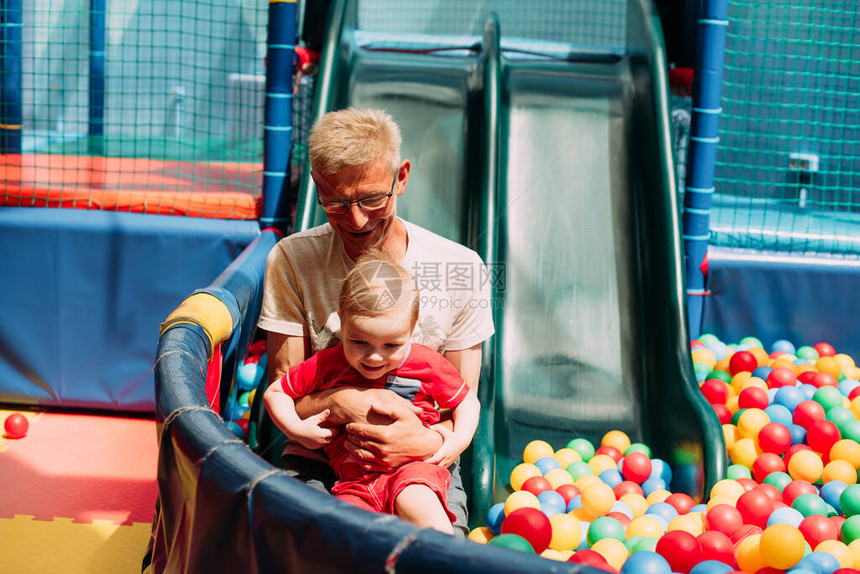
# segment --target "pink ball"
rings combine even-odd
[[[681,530],[675,530],[666,533],[657,541],[656,548],[656,552],[664,557],[671,567],[673,572],[688,573],[702,558],[702,550],[698,540],[691,533]]]
[[[652,463],[650,457],[644,453],[640,452],[632,452],[623,458],[621,462],[621,470],[622,476],[626,479],[640,484],[649,478],[652,471]]]
[[[764,452],[769,453],[773,453],[779,455],[784,454],[791,445],[792,438],[790,430],[784,425],[778,422],[770,422],[763,426],[759,431],[758,438],[759,445]]]
[[[740,372],[753,372],[758,366],[758,362],[755,356],[751,353],[747,351],[737,351],[731,357],[729,363],[729,373],[733,376]]]
[[[804,400],[795,407],[793,414],[793,422],[808,430],[810,425],[817,420],[825,420],[825,412],[822,405],[812,400]]]
[[[501,526],[501,534],[517,534],[526,539],[532,546],[536,553],[540,553],[548,547],[552,536],[552,528],[548,517],[540,510],[529,507],[525,507],[515,510],[505,517]]]

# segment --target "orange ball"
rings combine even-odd
[[[794,453],[789,460],[787,471],[790,476],[796,480],[800,479],[813,483],[817,482],[822,476],[824,466],[822,460],[818,454],[810,450],[801,450]]]
[[[601,438],[601,446],[611,446],[619,450],[623,455],[631,444],[631,440],[627,434],[619,430],[610,430]]]

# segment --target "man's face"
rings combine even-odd
[[[396,213],[396,199],[405,189],[404,165],[408,177],[408,162],[404,162],[395,173],[384,160],[364,166],[348,167],[331,175],[313,174],[320,200],[324,201],[357,200],[387,194],[392,188],[392,182],[395,178],[393,193],[384,208],[376,210],[364,210],[354,203],[343,213],[326,213],[327,219],[336,233],[342,238],[347,254],[354,259],[372,247],[381,248],[394,225]]]

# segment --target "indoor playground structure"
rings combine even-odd
[[[860,105],[860,36],[857,6],[848,0],[533,0],[404,1],[382,0],[33,0],[0,0],[0,282],[5,299],[0,327],[0,401],[5,428],[0,448],[0,537],[11,544],[0,556],[2,572],[561,572],[830,572],[860,566],[860,368],[860,321],[860,217],[857,116]],[[278,466],[283,440],[258,399],[266,385],[265,334],[256,330],[266,256],[281,237],[325,222],[307,166],[306,137],[315,118],[345,106],[385,108],[402,128],[404,157],[413,161],[408,190],[398,201],[398,216],[476,250],[487,263],[496,333],[483,347],[480,426],[461,464],[470,512],[469,539],[421,529],[392,516],[368,513],[289,478]]]

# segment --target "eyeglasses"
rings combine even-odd
[[[395,185],[397,181],[399,170],[395,172],[389,193],[370,196],[355,200],[326,201],[321,199],[318,192],[317,202],[327,214],[342,214],[350,211],[352,204],[357,204],[360,210],[366,213],[384,209],[387,205],[390,198],[393,194]]]

